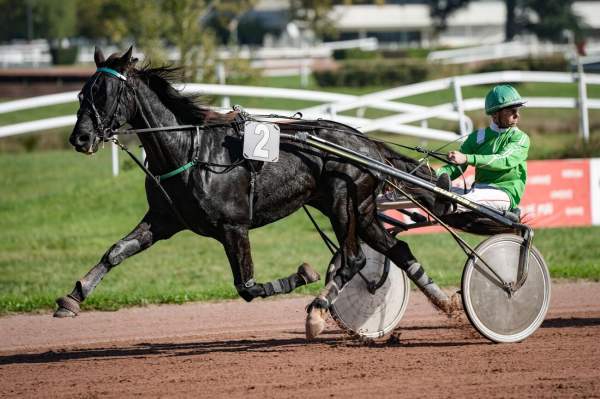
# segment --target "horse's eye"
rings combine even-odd
[[[82,92],[81,92],[78,94],[78,98],[80,105],[83,103],[84,97]]]

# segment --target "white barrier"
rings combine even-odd
[[[503,82],[531,82],[572,83],[581,82],[578,86],[580,94],[578,99],[562,97],[528,97],[528,107],[537,108],[579,108],[581,113],[586,116],[589,108],[600,109],[600,99],[588,99],[585,91],[588,84],[600,84],[600,75],[550,72],[504,71],[480,74],[451,77],[408,85],[359,96],[337,93],[264,87],[208,84],[183,84],[176,87],[185,93],[224,96],[227,104],[230,96],[298,99],[323,103],[299,110],[306,118],[324,118],[337,120],[355,127],[366,133],[378,130],[393,133],[416,136],[424,139],[453,140],[457,138],[457,132],[428,128],[425,121],[434,118],[445,119],[459,122],[459,130],[462,136],[473,129],[472,122],[464,112],[482,109],[485,102],[480,98],[462,99],[462,87]],[[0,113],[10,112],[76,101],[78,92],[75,91],[3,103],[0,103]],[[0,127],[0,137],[74,125],[75,116],[64,116]],[[455,98],[454,102],[429,107],[396,101],[403,98],[452,88]],[[365,108],[371,108],[394,112],[394,115],[377,118],[357,117],[339,114],[355,109],[360,116]],[[276,109],[248,109],[250,113],[288,115],[295,111]],[[589,136],[588,127],[583,125],[582,134],[586,140]],[[422,126],[414,126],[414,122],[421,122]]]

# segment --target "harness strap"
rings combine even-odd
[[[163,181],[169,178],[177,175],[193,167],[197,164],[197,160],[192,160],[186,164],[170,172],[158,176],[158,181]]]
[[[101,68],[97,68],[96,72],[103,72],[113,76],[119,78],[120,80],[127,81],[127,80],[126,76],[125,76],[114,69],[106,67],[99,67]]]

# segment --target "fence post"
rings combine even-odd
[[[306,58],[301,60],[300,73],[300,85],[303,89],[304,88],[308,87],[309,81],[310,72],[310,68],[308,59],[306,59]]]
[[[111,146],[112,158],[112,170],[113,176],[118,176],[119,172],[119,163],[118,148],[116,144],[112,142]],[[114,137],[117,138],[116,134]]]
[[[589,142],[589,125],[588,106],[588,102],[586,84],[585,74],[583,68],[580,55],[576,55],[577,65],[578,79],[579,99],[578,103],[580,116],[580,134],[583,138],[585,142]]]
[[[224,85],[226,84],[226,72],[225,67],[223,62],[218,62],[216,65],[216,73],[219,84]],[[230,101],[230,97],[228,96],[223,96],[221,102],[221,107],[225,109],[227,109],[231,107]]]
[[[468,133],[466,126],[466,123],[464,111],[463,101],[461,87],[457,79],[453,77],[452,82],[455,98],[455,110],[459,115],[459,130],[462,137]]]

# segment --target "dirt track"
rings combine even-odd
[[[389,341],[366,345],[345,339],[334,324],[316,343],[305,343],[303,330],[304,308],[311,298],[278,299],[247,304],[240,301],[176,306],[157,306],[111,312],[88,312],[74,319],[54,319],[48,315],[19,315],[0,318],[0,396],[15,397],[261,397],[386,397],[600,397],[600,283],[554,284],[551,307],[545,322],[535,334],[520,344],[491,344],[477,334],[467,322],[453,321],[436,313],[419,292],[413,291],[409,308],[397,332],[398,342]]]

